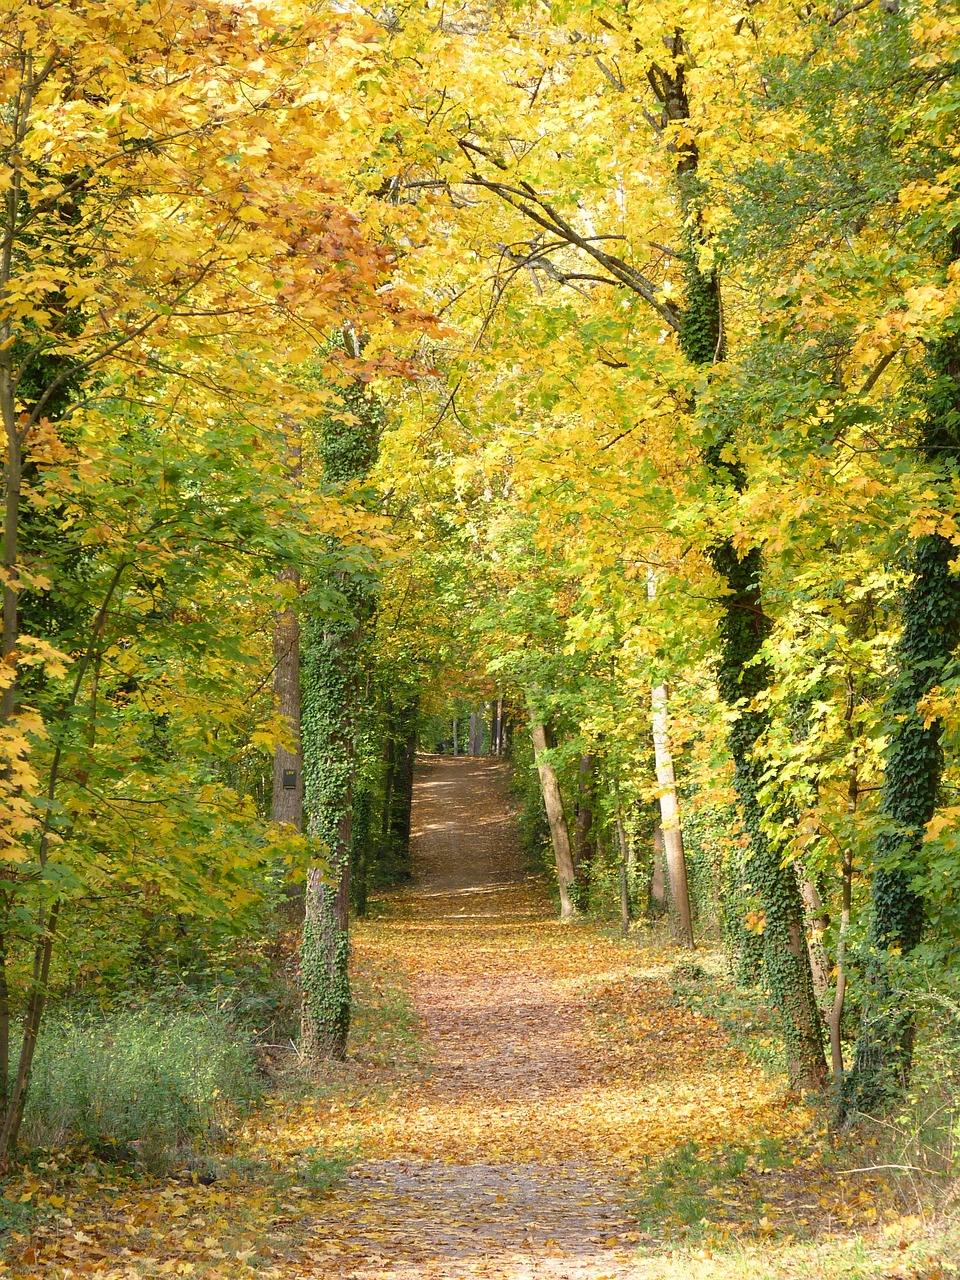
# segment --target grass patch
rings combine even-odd
[[[407,1067],[421,1065],[424,1055],[419,1022],[408,986],[399,976],[369,954],[359,957],[350,978],[353,1003],[349,1044],[350,1057],[369,1064],[386,1067]]]
[[[339,1147],[321,1151],[309,1145],[287,1162],[281,1164],[262,1158],[240,1155],[202,1156],[189,1162],[181,1174],[181,1181],[203,1185],[223,1183],[283,1192],[298,1189],[323,1195],[342,1183],[360,1156],[356,1148]]]
[[[764,1234],[764,1196],[744,1179],[748,1172],[761,1176],[790,1167],[793,1161],[774,1140],[763,1138],[752,1146],[727,1146],[708,1154],[702,1153],[695,1143],[687,1142],[659,1161],[648,1162],[643,1187],[631,1206],[639,1224],[648,1236],[656,1238],[681,1238],[688,1241],[699,1240],[709,1235],[736,1233],[758,1227]]]
[[[231,1110],[252,1103],[259,1089],[252,1049],[238,1042],[232,1024],[217,1011],[147,1008],[74,1016],[52,1014],[45,1023],[37,1049],[22,1136],[23,1147],[55,1149],[79,1145],[98,1159],[137,1162],[156,1172],[164,1171],[191,1149],[222,1135]]]
[[[743,988],[709,971],[696,961],[686,961],[674,966],[669,975],[670,998],[673,1003],[715,1021],[726,1034],[730,1042],[744,1053],[748,1059],[771,1073],[781,1073],[784,1068],[783,1053],[778,1023],[769,1008],[766,994],[758,988]]]

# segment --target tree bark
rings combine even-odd
[[[300,955],[301,990],[301,1050],[307,1061],[325,1057],[345,1058],[351,1013],[349,977],[349,919],[355,747],[360,710],[360,672],[365,636],[376,605],[371,584],[363,575],[343,572],[336,575],[341,614],[324,620],[312,619],[305,629],[301,677],[304,804],[307,832],[325,848],[328,868],[312,867],[308,877]],[[366,478],[376,457],[382,415],[377,401],[359,380],[341,395],[353,420],[333,416],[325,421],[318,440],[326,482],[338,488]],[[344,328],[344,347],[356,359],[361,348],[353,332]]]
[[[587,909],[594,853],[594,845],[591,835],[594,824],[594,810],[596,802],[596,756],[592,753],[585,753],[580,759],[578,780],[579,786],[578,801],[574,828],[573,859],[577,904],[582,909]]]
[[[349,781],[344,799],[347,808],[339,820],[330,860],[334,881],[332,885],[326,882],[324,869],[312,866],[308,873],[301,955],[301,981],[304,993],[301,1021],[301,1055],[309,1062],[330,1058],[343,1060],[346,1056],[351,1010],[348,968],[349,956],[350,850],[352,832],[352,788]]]
[[[662,829],[669,890],[670,915],[674,940],[677,945],[691,949],[695,946],[685,856],[673,764],[668,735],[668,695],[666,685],[660,684],[651,689],[653,735]]]
[[[937,808],[943,763],[940,722],[926,726],[916,704],[943,676],[960,634],[960,581],[949,569],[957,550],[950,541],[936,533],[920,541],[914,553],[915,576],[903,604],[904,628],[897,653],[900,671],[887,705],[892,728],[879,810],[891,825],[877,838],[871,894],[870,952],[863,995],[863,1015],[849,1087],[849,1109],[866,1112],[885,1106],[907,1083],[913,1063],[914,1018],[900,997],[893,973],[895,957],[909,954],[921,940],[925,922],[925,902],[914,880],[924,864],[924,829]]]
[[[292,825],[299,833],[303,828],[303,766],[300,740],[301,724],[300,661],[300,626],[298,613],[291,603],[275,612],[273,647],[274,670],[273,679],[274,710],[285,720],[288,734],[294,745],[293,751],[279,744],[274,750],[271,818],[274,822]],[[299,424],[287,418],[285,474],[294,488],[299,488],[302,475],[302,446]],[[298,595],[300,586],[300,576],[296,565],[287,565],[278,577],[281,584],[289,583]]]
[[[836,956],[836,985],[834,999],[828,1018],[828,1023],[834,1084],[839,1091],[842,1087],[844,1072],[841,1032],[842,1019],[845,1002],[847,980],[846,967],[846,944],[851,920],[853,863],[851,850],[847,847],[843,851],[841,917]]]
[[[274,822],[291,824],[298,832],[303,830],[303,766],[300,742],[301,724],[300,679],[300,630],[298,614],[290,605],[276,614],[273,641],[274,667],[273,688],[275,709],[284,719],[295,749],[291,751],[279,743],[274,750],[271,817]],[[281,574],[281,579],[299,586],[299,574],[292,565]]]
[[[412,804],[417,738],[416,726],[408,721],[406,735],[395,747],[396,762],[391,821],[391,830],[395,843],[401,854],[405,874],[409,874]]]
[[[801,880],[800,888],[807,918],[807,940],[812,979],[818,1000],[822,1001],[830,985],[830,963],[823,942],[823,934],[829,923],[829,919],[825,913],[819,891],[811,879],[806,877]]]
[[[629,890],[629,850],[622,818],[619,811],[616,818],[616,830],[619,856],[618,867],[618,876],[620,896],[621,926],[621,932],[625,936],[629,933],[631,914]]]
[[[666,872],[664,860],[664,846],[662,825],[656,820],[653,827],[652,852],[652,863],[649,893],[651,905],[657,914],[662,914],[668,911]]]
[[[381,834],[381,841],[385,846],[390,841],[393,806],[393,794],[396,776],[396,747],[391,716],[392,706],[388,698],[387,707],[387,722],[383,740],[382,755],[384,766],[383,801],[380,826]]]
[[[561,919],[569,921],[576,913],[574,898],[575,888],[575,879],[569,834],[558,781],[552,765],[542,757],[548,748],[546,727],[533,721],[530,726],[534,750],[555,858],[561,904]]]

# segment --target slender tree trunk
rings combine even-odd
[[[300,742],[301,724],[300,685],[300,628],[297,613],[291,605],[276,613],[273,640],[274,662],[273,692],[276,711],[284,718],[295,750],[290,750],[278,744],[274,751],[271,817],[274,822],[291,824],[298,832],[303,830],[303,766]],[[294,567],[290,567],[280,576],[299,587],[299,575]]]
[[[455,716],[452,723],[453,733],[453,752],[455,758],[459,752],[458,735],[458,720]]]
[[[300,630],[299,617],[293,605],[289,603],[276,612],[274,620],[273,653],[274,665],[273,685],[274,709],[285,720],[293,751],[279,744],[274,750],[271,817],[274,822],[292,825],[299,833],[303,827],[303,769],[300,739],[301,724],[300,679]],[[286,419],[285,475],[295,489],[299,489],[302,475],[302,445],[299,425],[292,419]],[[300,578],[297,566],[287,565],[278,577],[281,584],[289,584],[295,594],[299,594]]]
[[[664,848],[669,888],[669,896],[674,940],[679,947],[694,948],[694,940],[686,864],[673,765],[668,733],[668,696],[666,685],[653,686],[651,693],[654,747]]]
[[[843,850],[841,918],[836,957],[836,985],[834,998],[828,1021],[834,1082],[838,1090],[842,1087],[844,1074],[841,1030],[847,983],[846,964],[846,945],[851,919],[852,893],[852,851],[847,847]]]
[[[653,827],[652,850],[652,860],[649,893],[651,907],[656,914],[662,914],[667,912],[669,908],[668,903],[666,869],[664,859],[664,848],[663,831],[659,820],[655,820]]]
[[[390,842],[393,805],[393,795],[396,773],[396,748],[392,721],[390,717],[392,709],[390,701],[387,702],[388,718],[383,741],[382,757],[384,764],[384,779],[383,802],[380,826],[382,846],[387,847]]]
[[[368,783],[354,797],[351,839],[351,875],[350,892],[356,916],[361,919],[366,918],[368,911],[368,890],[372,817],[372,798]]]
[[[629,891],[629,850],[622,818],[618,812],[616,819],[616,831],[618,842],[619,859],[618,866],[618,874],[620,897],[621,923],[621,930],[624,936],[628,935],[631,921],[631,915]]]
[[[594,824],[594,812],[596,801],[596,756],[592,753],[585,753],[581,758],[579,766],[579,786],[578,801],[574,828],[573,859],[577,904],[582,909],[587,909],[594,851],[594,844],[591,837]]]
[[[830,986],[830,963],[823,942],[823,934],[829,923],[829,919],[825,913],[819,891],[811,879],[806,877],[800,882],[801,896],[806,910],[808,951],[812,978],[818,1001],[822,1001]]]
[[[542,724],[531,722],[531,733],[542,792],[553,844],[561,903],[561,919],[568,920],[576,914],[574,898],[575,888],[575,879],[569,835],[559,784],[553,766],[542,757],[548,748],[546,728]]]
[[[391,829],[395,845],[400,851],[405,874],[409,874],[412,805],[417,736],[413,710],[408,708],[404,718],[407,723],[406,737],[396,746],[397,764],[391,822]]]
[[[17,1070],[0,1133],[0,1170],[5,1169],[16,1147],[23,1118],[33,1061],[47,993],[50,965],[61,905],[57,899],[41,926],[42,932],[36,944],[27,1008],[22,1025],[23,1036]]]
[[[12,408],[12,393],[0,386],[7,447],[7,455],[4,466],[4,530],[3,563],[4,575],[2,625],[2,656],[12,675],[17,668],[8,659],[18,648],[19,628],[17,573],[19,542],[21,492],[22,447]],[[3,725],[8,725],[15,713],[17,700],[17,680],[12,678],[0,693],[0,719]]]

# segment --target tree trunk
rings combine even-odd
[[[372,836],[372,797],[368,782],[354,796],[351,841],[350,895],[356,916],[361,919],[366,918],[368,911],[368,886],[371,842]]]
[[[35,945],[29,997],[22,1025],[23,1033],[17,1071],[0,1131],[0,1170],[7,1168],[11,1157],[16,1148],[23,1119],[33,1061],[47,995],[51,957],[62,903],[58,899],[52,906],[45,921],[41,920],[41,933]]]
[[[668,911],[666,872],[664,860],[664,845],[662,828],[659,821],[655,821],[653,826],[652,861],[649,895],[652,908],[656,914],[662,914]]]
[[[455,757],[458,756],[459,751],[458,736],[458,720],[455,716],[452,723],[453,735],[453,753]]]
[[[307,1060],[345,1057],[350,1018],[348,963],[349,896],[353,793],[353,752],[356,712],[356,683],[360,630],[345,625],[308,636],[303,673],[303,738],[307,832],[326,849],[327,868],[312,867],[308,875],[301,952],[301,984],[303,993],[301,1052]]]
[[[410,873],[410,847],[412,804],[417,737],[415,724],[410,725],[411,713],[409,708],[406,717],[408,722],[406,737],[395,746],[397,760],[391,820],[391,831],[396,847],[400,853],[405,875]]]
[[[616,830],[619,856],[618,867],[618,876],[620,896],[621,930],[624,936],[628,935],[631,921],[631,915],[629,889],[629,850],[622,818],[619,811],[616,818]]]
[[[301,1054],[308,1063],[328,1058],[345,1059],[350,1022],[351,1008],[348,965],[349,957],[350,851],[352,816],[349,808],[340,818],[330,861],[335,884],[326,884],[324,868],[312,867],[308,873],[304,923],[301,947],[301,983],[304,994],[301,1023]],[[349,782],[344,801],[350,806],[352,798]]]
[[[834,998],[828,1019],[833,1077],[842,1104],[842,1098],[839,1092],[842,1088],[844,1071],[841,1034],[841,1028],[847,984],[846,963],[846,945],[851,920],[853,863],[851,850],[847,847],[843,852],[842,879],[841,920],[836,953],[836,985]],[[842,1105],[838,1110],[842,1115]]]
[[[3,929],[0,933],[0,1116],[6,1115],[9,1099],[10,1045],[10,1009],[7,973],[7,914],[8,902],[3,903]]]
[[[667,873],[672,930],[675,943],[680,947],[694,948],[694,940],[686,864],[673,765],[668,733],[668,693],[665,685],[661,684],[652,688],[652,714],[654,747],[664,848]]]
[[[718,689],[725,702],[738,710],[729,730],[729,744],[735,767],[735,782],[749,845],[744,875],[759,898],[764,920],[763,937],[764,971],[780,1016],[788,1074],[793,1088],[820,1090],[827,1084],[828,1072],[823,1050],[823,1022],[816,999],[807,949],[803,905],[794,868],[782,862],[779,850],[772,848],[762,828],[762,811],[757,797],[764,764],[755,758],[755,745],[767,725],[764,714],[749,708],[749,702],[769,682],[765,665],[757,659],[770,624],[761,608],[758,581],[760,558],[755,550],[740,558],[729,541],[714,549],[713,561],[731,593],[723,598],[724,613],[721,622],[721,652],[717,670]]]
[[[823,934],[829,923],[829,917],[825,914],[819,891],[811,879],[804,877],[799,884],[806,913],[808,951],[813,982],[818,1001],[822,1001],[830,986],[830,963],[823,942]]]
[[[387,709],[388,717],[383,739],[382,758],[384,764],[383,801],[380,824],[381,842],[382,846],[388,846],[390,841],[393,806],[393,796],[396,774],[396,745],[394,739],[392,721],[390,717],[392,708],[388,698]]]
[[[536,762],[554,850],[561,904],[561,919],[568,920],[576,914],[574,899],[575,880],[568,828],[564,812],[559,784],[553,766],[542,757],[548,746],[545,725],[531,722],[531,732]]]
[[[883,1106],[907,1084],[912,1064],[914,1027],[912,1014],[902,1006],[893,972],[896,956],[909,954],[921,939],[925,920],[925,903],[912,882],[924,864],[924,829],[937,808],[943,762],[939,722],[926,727],[916,704],[942,677],[956,645],[960,622],[960,580],[949,570],[957,548],[941,535],[932,535],[920,541],[915,552],[915,576],[903,604],[904,630],[896,653],[901,672],[888,702],[891,733],[879,811],[891,824],[877,839],[871,895],[870,949],[863,1000],[863,1017],[849,1086],[851,1108],[867,1112]]]
[[[300,739],[301,723],[300,678],[300,626],[298,613],[292,604],[288,604],[275,613],[273,643],[274,672],[273,677],[274,710],[285,720],[294,750],[278,745],[274,750],[271,818],[274,822],[291,824],[299,833],[303,828],[303,769]],[[285,475],[294,488],[299,489],[302,476],[302,444],[299,426],[291,417],[285,420],[286,440]],[[300,576],[296,566],[287,565],[279,576],[280,584],[289,583],[295,594],[299,594]]]
[[[591,836],[594,823],[594,811],[596,800],[596,755],[586,752],[581,758],[579,768],[579,794],[574,828],[573,859],[577,904],[580,909],[587,909],[594,851],[594,845]]]
[[[285,720],[290,737],[295,745],[293,752],[278,744],[274,751],[271,817],[274,822],[291,824],[298,832],[303,829],[303,769],[300,743],[301,721],[300,692],[300,628],[297,613],[291,605],[276,614],[273,644],[274,666],[273,688],[275,709]],[[299,587],[299,573],[291,566],[280,577]]]
[[[336,576],[341,612],[333,618],[310,621],[301,638],[305,648],[301,665],[302,739],[305,823],[308,833],[325,849],[328,868],[314,867],[309,870],[300,956],[302,997],[301,1048],[305,1060],[345,1057],[351,1015],[349,977],[349,918],[353,807],[354,753],[360,710],[360,676],[365,635],[376,604],[372,586],[364,575],[342,572]],[[326,483],[339,488],[366,477],[376,457],[382,416],[379,405],[359,380],[341,394],[351,421],[337,415],[325,420],[318,441]],[[356,358],[360,347],[353,332],[344,329],[344,347]]]

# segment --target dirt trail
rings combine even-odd
[[[528,926],[552,922],[553,911],[539,879],[525,871],[507,787],[507,766],[484,759],[436,757],[420,761],[415,792],[412,846],[416,881],[398,910],[422,936],[425,952],[449,944],[447,961],[415,975],[414,999],[430,1054],[432,1073],[423,1087],[423,1104],[473,1128],[480,1155],[500,1130],[512,1138],[520,1120],[533,1159],[446,1161],[424,1159],[379,1161],[356,1171],[351,1188],[377,1197],[372,1245],[389,1239],[391,1256],[349,1272],[357,1277],[426,1276],[567,1277],[578,1280],[641,1275],[628,1258],[636,1230],[624,1211],[625,1185],[607,1170],[580,1158],[539,1162],[540,1144],[550,1145],[548,1127],[567,1124],[562,1099],[579,1089],[590,1066],[578,1049],[579,1000],[530,964],[523,938]]]
[[[503,765],[495,761],[432,757],[419,763],[413,815],[414,886],[394,901],[389,915],[357,933],[356,946],[363,960],[388,969],[399,960],[412,975],[412,993],[431,1064],[423,1078],[385,1099],[376,1118],[368,1116],[354,1131],[359,1142],[383,1156],[357,1168],[330,1206],[325,1274],[364,1279],[487,1276],[513,1280],[629,1280],[651,1272],[635,1255],[638,1230],[626,1211],[630,1163],[646,1152],[659,1153],[690,1135],[710,1139],[727,1118],[727,1104],[743,1113],[754,1076],[738,1091],[724,1080],[706,1111],[696,1103],[696,1083],[687,1077],[680,1089],[675,1066],[692,1050],[723,1051],[716,1030],[678,1012],[667,1021],[675,1041],[664,1055],[662,984],[655,980],[636,991],[634,1012],[641,1018],[641,1035],[606,1034],[598,1014],[606,992],[637,981],[637,953],[585,926],[559,925],[542,881],[524,868]],[[697,1064],[697,1083],[712,1082],[715,1073],[705,1058]]]

